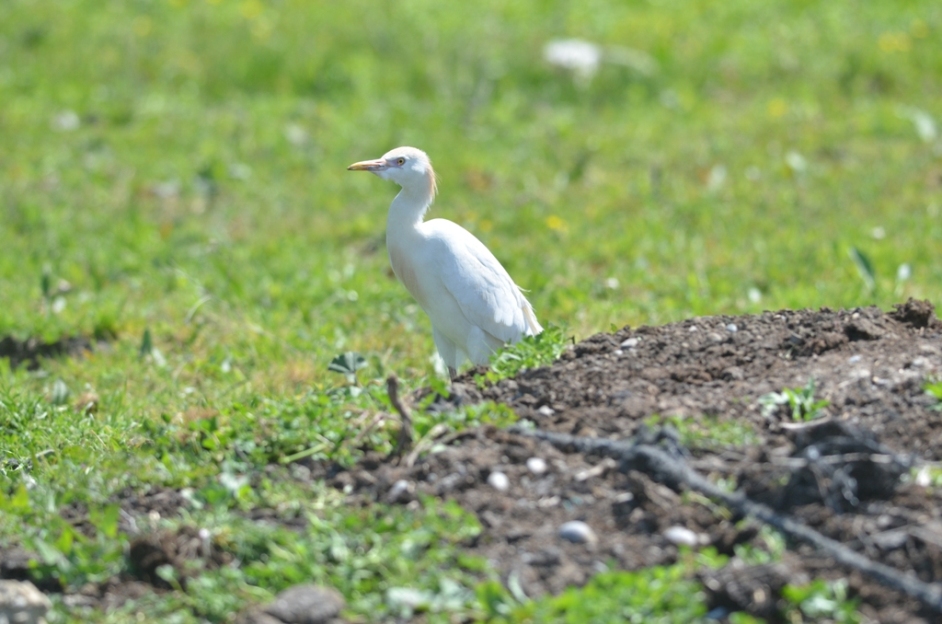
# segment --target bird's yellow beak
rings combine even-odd
[[[351,164],[348,168],[348,170],[357,171],[369,171],[373,172],[382,170],[386,168],[387,164],[385,160],[381,158],[382,159],[377,159],[358,162]]]

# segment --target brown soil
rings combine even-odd
[[[555,364],[479,390],[471,372],[454,382],[451,397],[433,404],[441,408],[486,400],[506,403],[538,429],[597,439],[640,440],[664,450],[714,482],[723,483],[872,559],[931,583],[942,584],[942,491],[911,476],[925,463],[942,461],[942,413],[924,389],[925,380],[942,378],[942,327],[929,303],[911,301],[886,314],[877,309],[766,312],[756,316],[699,318],[660,327],[625,328],[614,334],[599,334],[571,347]],[[737,544],[767,548],[760,525],[646,468],[491,427],[453,436],[444,447],[413,462],[369,456],[349,472],[310,464],[312,474],[351,491],[351,504],[412,503],[420,493],[452,499],[476,514],[485,530],[467,549],[490,560],[506,581],[512,579],[530,598],[560,591],[612,566],[629,570],[676,562],[679,548],[670,538],[681,526],[699,544],[733,556]],[[941,616],[913,599],[835,561],[807,544],[791,540],[780,562],[752,567],[735,558],[724,569],[700,574],[717,614],[743,609],[773,622],[782,620],[781,587],[813,578],[845,578],[864,615],[876,622],[938,622]],[[107,605],[165,585],[156,568],[169,563],[180,572],[225,564],[225,554],[209,551],[195,528],[149,535],[143,530],[149,515],[175,516],[184,502],[178,492],[157,489],[144,495],[121,494],[122,531],[144,534],[129,547],[132,574],[69,596],[66,603]],[[815,397],[829,402],[811,423],[795,422],[787,405],[763,411],[759,398],[768,393],[804,386],[814,378]],[[560,539],[559,527],[574,519],[586,523],[593,534],[585,544]],[[0,566],[0,576],[16,576],[22,569]],[[506,489],[501,485],[494,473],[506,475]]]

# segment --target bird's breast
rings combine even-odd
[[[393,270],[396,275],[417,302],[423,304],[423,295],[421,287],[416,271],[416,267],[414,261],[405,250],[404,248],[398,245],[391,245],[388,247],[390,262]]]

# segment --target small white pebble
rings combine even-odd
[[[665,530],[663,534],[666,539],[676,545],[688,546],[692,547],[698,545],[699,541],[698,535],[693,531],[684,527],[675,525]]]
[[[932,484],[932,479],[931,474],[928,467],[922,467],[917,473],[915,478],[915,482],[917,486],[924,487],[928,487]]]
[[[688,329],[689,332],[696,332],[700,329],[695,325],[691,326]]]
[[[614,355],[619,356],[623,354],[625,352],[621,349],[615,349],[613,353]]]
[[[858,355],[854,355],[849,358],[848,359],[848,363],[854,363],[858,362],[862,359],[862,355],[856,354]]]
[[[547,405],[543,405],[536,411],[540,414],[547,417],[551,416],[556,412],[552,408]]]
[[[726,325],[726,330],[730,332],[730,333],[734,333],[738,331],[738,326],[734,323],[730,323]]]
[[[531,457],[526,462],[526,466],[531,473],[535,475],[541,475],[547,472],[548,468],[546,461],[539,457]]]
[[[412,489],[412,485],[408,480],[400,479],[394,483],[387,494],[387,502],[392,503],[407,502]]]
[[[510,486],[509,479],[505,473],[498,471],[492,471],[488,477],[487,481],[489,485],[500,492],[504,492],[508,490]]]
[[[580,521],[570,521],[561,525],[558,532],[559,538],[578,544],[597,543],[597,538],[591,527],[584,522]]]
[[[629,338],[623,341],[620,345],[623,348],[632,348],[636,347],[639,343],[640,339],[636,337],[632,337],[634,338]]]

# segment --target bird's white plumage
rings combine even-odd
[[[530,304],[504,268],[485,245],[471,233],[455,223],[443,219],[421,220],[436,192],[435,176],[427,157],[421,150],[405,147],[390,151],[380,159],[355,163],[350,169],[371,171],[402,186],[402,190],[391,203],[387,224],[387,245],[393,270],[429,317],[433,326],[433,337],[440,355],[453,374],[465,358],[476,364],[486,364],[491,354],[504,344],[516,342],[523,336],[537,334],[542,331]]]

